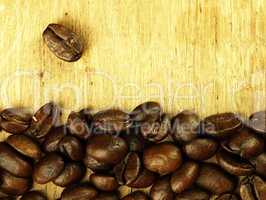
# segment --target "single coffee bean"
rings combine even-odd
[[[109,170],[111,168],[110,165],[106,164],[102,162],[100,162],[95,159],[89,155],[86,155],[84,159],[83,160],[84,163],[86,167],[90,169],[95,172],[100,172]]]
[[[31,191],[26,193],[19,199],[22,200],[47,200],[47,197],[42,193],[38,191]]]
[[[119,186],[118,182],[116,181],[115,177],[109,175],[99,174],[92,174],[90,177],[90,182],[98,189],[102,191],[110,192],[113,191],[117,190]]]
[[[120,136],[126,141],[126,142],[128,146],[130,152],[142,152],[145,146],[145,141],[143,137],[141,135],[134,132],[131,132],[131,133],[123,135]]]
[[[86,155],[88,155],[92,157],[98,161],[103,163],[107,165],[114,165],[119,163],[126,156],[128,149],[126,142],[122,139],[122,138],[110,135],[104,135],[106,134],[102,135],[96,135],[89,140],[86,149]]]
[[[155,174],[152,172],[146,169],[143,169],[140,173],[136,180],[127,185],[130,187],[135,188],[146,188],[152,185],[156,179],[157,178]]]
[[[79,184],[81,185],[76,185],[65,188],[61,195],[61,200],[94,200],[94,197],[95,199],[98,193],[97,190],[93,187],[87,184]]]
[[[240,186],[240,195],[242,199],[247,200],[262,200],[266,199],[266,184],[260,177],[256,176],[251,176],[253,177],[247,177],[241,181]]]
[[[161,141],[167,137],[170,131],[171,126],[171,122],[169,116],[165,114],[163,115],[162,115],[158,121],[148,120],[141,123],[141,128],[140,126],[141,132],[142,134],[145,139],[152,142],[157,142]]]
[[[156,102],[145,102],[136,107],[130,114],[131,118],[134,122],[142,122],[148,120],[148,119],[153,121],[157,121],[161,115],[162,111],[160,104]]]
[[[263,134],[261,135],[265,135],[266,131],[266,111],[259,111],[261,112],[257,112],[251,115],[249,119],[249,126],[254,130],[257,132]]]
[[[84,114],[84,111],[80,111],[82,112],[71,112],[68,118],[67,122],[67,126],[71,134],[81,139],[87,140],[92,135],[91,128],[91,123],[92,119],[89,120],[91,121],[87,121],[88,117],[85,116],[89,116]]]
[[[73,162],[71,162],[66,164],[64,169],[61,173],[53,182],[54,184],[58,186],[65,187],[69,185],[71,185],[78,182],[79,181],[83,178],[86,172],[86,171],[85,167],[81,164]]]
[[[261,154],[255,158],[252,159],[251,162],[253,165],[254,166],[255,166],[256,173],[264,177],[265,179],[266,177],[266,153],[263,153]]]
[[[20,153],[26,156],[35,160],[39,160],[41,158],[42,154],[42,152],[38,144],[29,137],[25,135],[12,135],[7,138],[6,142],[12,147]]]
[[[77,35],[77,34],[62,25],[58,24],[49,24],[48,26],[43,33],[43,37],[44,41],[50,50],[52,52],[59,58],[65,61],[70,62],[77,61],[81,56],[84,48],[82,43],[80,39]]]
[[[239,130],[238,129],[237,133],[232,135],[229,139],[222,142],[222,147],[229,152],[237,154],[244,158],[249,159],[256,156],[260,154],[264,151],[264,140],[258,136],[250,129],[246,128],[243,128]]]
[[[216,198],[215,200],[239,200],[239,199],[235,194],[231,194],[230,193],[226,194],[223,194]]]
[[[108,192],[102,192],[98,195],[97,196],[94,200],[119,200],[119,195],[114,192],[106,193]]]
[[[205,191],[198,188],[196,188],[194,189],[188,190],[180,194],[177,194],[175,198],[175,200],[208,200],[210,199],[210,195]]]
[[[242,122],[241,121],[237,115],[233,113],[221,113],[223,114],[218,114],[210,116],[204,119],[203,124],[203,130],[206,134],[217,137],[221,137],[230,136],[231,134],[242,126]]]
[[[43,149],[47,152],[53,152],[60,151],[59,148],[59,144],[62,139],[66,136],[67,132],[66,127],[64,126],[58,126],[60,127],[55,127],[51,129],[47,135],[45,140],[42,146],[43,146]]]
[[[31,176],[32,172],[32,167],[29,161],[28,161],[20,154],[7,144],[3,142],[0,142],[0,167],[13,175],[19,177],[27,177]]]
[[[181,193],[190,188],[192,188],[191,187],[197,179],[199,175],[200,168],[198,164],[197,163],[192,161],[188,161],[182,165],[180,169],[173,173],[171,177],[171,186],[172,190],[176,193]]]
[[[191,111],[186,110],[182,112],[173,117],[171,121],[172,125],[171,132],[172,132],[172,136],[175,141],[179,143],[184,143],[189,142],[198,137],[199,133],[199,128],[200,120],[199,116],[195,113]]]
[[[55,179],[61,174],[64,169],[64,162],[63,158],[59,155],[55,153],[51,153],[49,154],[48,154],[44,157],[34,166],[34,170],[33,177],[34,181],[40,184],[45,184],[49,182],[49,181],[53,181]]]
[[[137,191],[133,192],[122,198],[121,200],[149,200],[149,198],[144,192],[140,191]]]
[[[25,109],[17,108],[9,108],[2,111],[1,110],[0,117],[1,117],[0,124],[1,128],[6,131],[13,134],[20,134],[22,133],[29,127],[31,120],[32,115],[28,113]]]
[[[206,164],[202,164],[200,168],[200,172],[197,181],[196,179],[196,184],[200,186],[201,188],[206,189],[206,190],[218,195],[225,193],[229,193],[233,191],[235,187],[235,182],[233,178],[233,177],[228,174],[221,168],[218,165],[205,163]]]
[[[152,200],[174,200],[174,193],[171,189],[170,185],[170,181],[169,177],[165,177],[155,182],[152,187],[150,191],[150,196]]]
[[[120,110],[114,109],[110,109],[108,110],[100,111],[93,116],[93,125],[95,129],[100,131],[101,134],[103,132],[108,133],[119,133],[128,129],[132,124],[130,117],[128,114]]]
[[[216,154],[216,158],[218,163],[224,170],[233,175],[240,176],[246,176],[252,174],[254,171],[255,170],[252,164],[246,160],[240,158],[239,156],[228,153],[224,151],[220,151],[220,152]]]
[[[4,171],[2,171],[1,174],[2,183],[0,185],[1,190],[6,194],[13,196],[21,195],[27,191],[28,190],[29,190],[32,184],[32,183],[31,179],[16,177],[9,173]]]
[[[217,150],[219,145],[217,141],[213,139],[209,138],[197,138],[195,139],[183,146],[183,150],[186,155],[190,158],[194,160],[200,160],[200,161],[209,159],[210,158],[215,154]]]
[[[154,145],[144,150],[143,157],[143,162],[145,167],[149,170],[153,172],[155,172],[161,175],[164,175],[172,173],[180,167],[182,163],[182,157],[180,149],[176,146],[172,144],[168,143],[159,143],[161,144]]]
[[[61,153],[62,153],[72,160],[75,161],[80,161],[84,158],[85,154],[85,147],[81,141],[79,141],[76,137],[72,136],[65,136],[59,143],[59,148]]]
[[[60,114],[60,110],[59,110],[58,106],[51,102],[52,103],[48,103],[41,107],[34,115],[32,119],[31,125],[28,130],[27,128],[26,134],[30,136],[39,139],[37,140],[42,140],[48,133],[54,125],[58,122],[58,118]]]

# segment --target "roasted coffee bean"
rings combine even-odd
[[[52,53],[59,58],[65,61],[70,62],[77,61],[81,56],[84,48],[80,38],[77,35],[77,34],[72,31],[64,26],[59,24],[49,24],[48,26],[43,33],[43,37],[44,41]]]
[[[93,187],[87,184],[81,184],[79,185],[71,186],[65,189],[64,190],[61,195],[61,200],[94,200],[94,197],[95,199],[98,193],[97,190]]]
[[[186,155],[190,158],[194,160],[201,160],[199,161],[205,160],[210,158],[215,154],[217,150],[219,145],[217,141],[213,139],[209,138],[197,138],[195,139],[183,146],[183,150]]]
[[[130,187],[135,188],[146,188],[152,185],[156,179],[157,178],[155,174],[152,172],[146,169],[143,169],[140,173],[136,180],[127,185]]]
[[[130,117],[128,114],[120,110],[114,109],[110,109],[108,110],[100,111],[93,116],[93,125],[94,129],[101,131],[99,133],[101,134],[102,132],[109,133],[119,133],[128,129],[129,129],[132,124]]]
[[[107,165],[113,165],[117,164],[126,156],[128,149],[126,142],[121,138],[119,137],[108,135],[96,135],[89,140],[86,149],[86,155],[90,156],[99,162],[103,163]]]
[[[26,193],[19,199],[22,200],[47,200],[47,197],[42,193],[38,191],[31,191]]]
[[[89,155],[86,155],[83,161],[87,168],[88,168],[95,172],[100,172],[109,170],[111,167],[111,166],[102,162],[100,162],[95,159]]]
[[[210,195],[206,192],[203,190],[197,188],[195,189],[188,190],[180,194],[176,195],[175,200],[208,200],[210,199]]]
[[[266,153],[263,153],[261,154],[255,158],[251,160],[251,161],[253,165],[254,166],[255,166],[256,173],[266,178]]]
[[[64,169],[64,162],[63,158],[59,155],[55,153],[50,153],[44,157],[34,166],[34,170],[33,177],[34,181],[40,184],[44,184],[54,180],[55,179],[61,174]]]
[[[265,135],[266,131],[266,111],[259,111],[261,112],[257,112],[251,115],[249,119],[249,126],[254,130],[263,135]]]
[[[157,142],[161,141],[167,137],[170,131],[171,126],[171,122],[169,116],[165,114],[163,115],[162,115],[160,120],[156,121],[150,120],[148,118],[148,120],[141,123],[141,128],[140,126],[141,132],[142,134],[145,139],[152,142]]]
[[[266,198],[266,184],[260,177],[256,176],[251,176],[253,177],[247,177],[241,181],[240,188],[240,195],[243,200],[265,200]]]
[[[148,148],[144,150],[143,157],[143,162],[145,167],[149,170],[153,172],[155,172],[161,175],[164,175],[172,173],[180,167],[182,163],[182,157],[180,149],[176,146],[172,144],[168,143],[162,143],[155,145]]]
[[[27,177],[31,176],[32,172],[32,167],[29,161],[28,161],[20,154],[7,144],[3,142],[1,142],[0,145],[0,168],[1,168],[14,175],[14,176],[21,177]]]
[[[232,194],[228,193],[230,194],[225,194],[221,195],[214,200],[239,200],[239,198],[234,194]]]
[[[242,122],[241,121],[237,115],[233,113],[221,113],[223,114],[218,114],[210,116],[204,119],[203,124],[203,130],[206,134],[217,137],[221,137],[230,136],[231,134],[242,126]]]
[[[233,191],[235,187],[235,181],[233,177],[228,174],[221,168],[218,165],[205,163],[200,166],[200,172],[197,180],[196,183],[198,185],[202,188],[215,194],[219,195],[225,193],[229,193]]]
[[[53,182],[54,184],[58,186],[65,187],[72,184],[76,183],[81,180],[84,176],[86,172],[86,171],[85,167],[81,164],[73,162],[71,162],[66,164],[64,169],[61,173]]]
[[[10,133],[14,134],[18,134],[22,133],[29,127],[31,120],[32,115],[28,113],[25,109],[17,108],[10,108],[3,110],[0,114],[1,119],[0,121],[0,125],[2,129]]]
[[[152,187],[150,191],[150,196],[152,200],[174,200],[174,193],[171,189],[170,185],[170,181],[169,177],[165,177],[155,182]]]
[[[156,102],[145,102],[136,107],[130,114],[131,118],[134,122],[142,122],[148,120],[148,119],[153,121],[157,121],[161,115],[162,111],[160,104]]]
[[[47,152],[54,152],[59,151],[59,144],[61,140],[65,137],[67,133],[66,128],[65,126],[61,126],[53,128],[52,128],[48,134],[47,135],[45,140],[43,144],[43,149]]]
[[[72,136],[66,136],[60,141],[59,146],[60,152],[67,156],[69,158],[74,161],[80,161],[84,158],[85,154],[85,147],[81,141],[79,141],[76,137]]]
[[[132,132],[129,134],[121,135],[121,136],[126,142],[128,146],[130,152],[142,152],[145,146],[145,142],[144,138],[140,135],[134,132]]]
[[[216,158],[218,163],[224,170],[233,175],[240,176],[245,176],[249,175],[253,173],[255,169],[254,169],[253,165],[246,160],[240,158],[239,156],[228,153],[224,151],[220,151],[220,152],[216,154]]]
[[[32,183],[31,179],[16,177],[7,172],[3,171],[1,173],[2,184],[1,182],[0,186],[1,190],[5,193],[9,195],[14,196],[20,195],[24,193],[28,190],[29,190],[32,184]]]
[[[60,114],[60,111],[58,106],[51,102],[52,103],[48,103],[41,107],[34,115],[32,119],[31,125],[30,126],[28,130],[27,128],[26,134],[39,140],[43,139],[46,136],[53,126],[55,126],[58,121],[58,118]]]
[[[91,128],[91,123],[92,119],[89,120],[91,121],[87,121],[88,117],[85,116],[89,116],[84,114],[84,111],[80,111],[82,112],[71,112],[68,118],[67,122],[67,126],[69,130],[70,133],[77,137],[81,139],[87,140],[92,135]]]
[[[133,192],[122,198],[121,200],[149,200],[149,198],[144,192],[140,191],[137,191]]]
[[[173,173],[171,177],[171,186],[172,190],[176,193],[181,193],[190,188],[194,183],[199,175],[200,168],[198,164],[197,163],[192,161],[188,161],[182,165],[180,169]]]
[[[195,113],[191,111],[187,111],[187,110],[178,114],[171,120],[172,126],[171,130],[173,139],[177,142],[180,143],[184,143],[189,142],[198,137],[199,135],[199,127],[200,121],[199,116]]]
[[[94,200],[119,200],[119,198],[118,194],[117,194],[114,192],[107,193],[106,191],[106,193],[102,192],[98,195],[97,196]]]
[[[35,160],[39,160],[41,158],[42,154],[42,152],[38,144],[29,137],[25,135],[12,135],[7,138],[6,142],[12,147],[20,153],[26,156]]]
[[[223,148],[228,151],[239,155],[244,158],[248,159],[256,156],[260,154],[264,151],[264,140],[258,136],[250,129],[246,128],[242,128],[235,134],[234,134],[229,138],[223,142],[222,143]]]
[[[115,177],[109,175],[99,174],[92,174],[90,177],[90,182],[98,189],[102,191],[111,192],[111,191],[115,191],[119,186],[118,182],[117,182]]]

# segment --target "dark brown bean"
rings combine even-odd
[[[206,192],[200,189],[197,188],[195,189],[188,190],[180,194],[176,195],[175,200],[208,200],[210,199],[210,195]]]
[[[221,195],[214,200],[239,200],[239,198],[234,194],[232,194],[228,193],[230,194],[225,194]]]
[[[16,177],[7,172],[3,171],[2,170],[1,175],[2,182],[0,186],[0,187],[3,192],[9,195],[15,196],[20,195],[24,193],[28,190],[30,189],[32,183],[31,179],[25,178]]]
[[[5,170],[17,177],[27,177],[31,176],[32,171],[32,167],[30,163],[20,154],[7,144],[3,142],[1,142],[0,145],[0,167]]]
[[[190,188],[194,183],[199,175],[199,171],[200,171],[199,165],[195,162],[191,161],[187,161],[189,162],[184,163],[181,168],[172,174],[171,179],[171,186],[172,190],[176,193],[181,193]]]
[[[26,156],[35,160],[39,160],[41,158],[42,154],[42,152],[38,144],[29,137],[25,135],[12,135],[7,138],[6,142],[12,147],[20,153]]]
[[[168,143],[161,143],[156,145],[155,145],[148,148],[144,150],[143,159],[144,166],[149,170],[157,173],[161,175],[165,175],[171,173],[175,171],[181,166],[182,162],[182,157],[180,149],[176,146],[172,144]]]
[[[83,184],[79,185],[71,186],[67,188],[62,192],[61,196],[61,200],[94,200],[94,199],[97,195],[98,194],[97,190],[93,187],[87,184]]]
[[[135,181],[131,182],[128,186],[134,188],[144,188],[148,187],[152,185],[156,179],[156,175],[152,172],[146,169],[143,169]]]
[[[54,55],[61,59],[65,61],[71,62],[76,61],[81,57],[83,50],[83,45],[79,37],[74,32],[62,25],[58,24],[49,24],[48,26],[43,33],[43,37],[44,41],[50,50],[50,51],[54,53]]]
[[[241,121],[237,115],[233,113],[220,113],[222,114],[218,114],[210,116],[204,119],[203,123],[203,127],[204,133],[205,133],[212,136],[221,137],[230,136],[232,132],[237,130],[238,129],[242,126],[242,122]]]
[[[89,140],[87,145],[86,150],[87,155],[91,156],[99,162],[101,162],[108,165],[114,165],[119,163],[125,156],[127,154],[128,148],[126,143],[122,138],[109,135],[96,135]]]
[[[55,127],[51,129],[47,135],[43,144],[43,149],[47,152],[54,152],[59,151],[59,142],[66,136],[67,132],[66,127],[64,126],[58,126],[60,127]]]
[[[251,160],[252,163],[255,167],[256,173],[264,177],[266,177],[266,153],[263,153],[261,154],[255,158]]]
[[[178,114],[171,120],[172,124],[171,133],[172,131],[172,136],[175,141],[179,143],[182,143],[189,142],[198,137],[200,120],[199,116],[195,113],[191,111],[186,110]]]
[[[260,134],[265,135],[266,131],[266,111],[259,111],[261,112],[257,112],[251,115],[249,119],[249,126],[253,129],[259,133],[262,133]]]
[[[241,181],[240,186],[240,195],[242,199],[247,200],[265,200],[266,198],[266,184],[260,177],[256,176],[251,176],[253,177],[247,177]]]
[[[61,174],[64,169],[64,162],[63,158],[59,155],[55,153],[50,153],[44,157],[34,166],[34,170],[33,177],[34,181],[40,184],[44,184],[54,180],[55,179]]]
[[[38,191],[31,191],[26,193],[19,199],[22,200],[47,200],[47,197],[42,193]]]
[[[95,172],[99,172],[109,170],[111,168],[110,165],[106,164],[102,162],[100,162],[95,159],[89,155],[86,155],[83,161],[87,168],[88,168]]]
[[[74,161],[79,161],[83,159],[85,155],[85,147],[81,141],[79,141],[76,137],[72,136],[66,136],[60,141],[59,146],[60,152],[67,156],[69,158]]]
[[[120,110],[114,109],[110,109],[108,110],[100,111],[93,116],[93,125],[95,129],[101,131],[99,132],[112,133],[119,133],[119,132],[127,130],[132,124],[130,117],[128,114]]]
[[[199,161],[205,160],[210,158],[215,154],[217,150],[219,145],[217,141],[213,139],[209,138],[197,138],[195,139],[183,146],[183,150],[186,155],[190,158],[194,160],[201,160]]]
[[[1,119],[0,121],[0,125],[2,129],[10,133],[14,134],[18,134],[22,133],[29,127],[31,120],[32,115],[27,111],[25,109],[19,108],[10,108],[3,110],[0,114]]]
[[[174,193],[171,189],[170,185],[170,181],[169,177],[165,177],[155,182],[152,187],[150,191],[150,196],[152,200],[173,200],[174,198]]]
[[[94,200],[119,200],[119,198],[118,194],[117,194],[114,192],[106,193],[102,192],[98,195],[97,196]]]
[[[149,198],[144,192],[140,191],[137,191],[133,192],[122,198],[121,200],[149,200]]]
[[[229,175],[221,168],[217,165],[215,164],[210,164],[204,163],[206,164],[202,164],[200,169],[200,173],[196,182],[201,188],[206,189],[206,190],[218,195],[225,193],[231,192],[234,190],[235,184],[234,179]]]
[[[78,163],[72,162],[66,164],[64,169],[60,175],[53,181],[54,184],[58,186],[65,187],[72,184],[76,183],[81,180],[84,176],[86,172],[86,170],[84,166]]]
[[[113,191],[117,190],[117,189],[119,186],[118,182],[116,181],[115,177],[109,175],[99,174],[92,174],[90,177],[90,182],[98,189],[102,191],[110,192]]]
[[[126,142],[128,146],[130,152],[142,152],[145,146],[145,142],[143,137],[141,135],[134,132],[129,133],[131,134],[125,134],[120,136],[126,141]]]

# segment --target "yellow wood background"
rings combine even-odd
[[[64,109],[63,120],[71,110],[77,110],[83,107],[90,107],[96,110],[110,107],[120,107],[126,110],[130,110],[136,105],[147,100],[159,101],[162,105],[164,110],[173,114],[183,109],[194,109],[203,116],[218,112],[233,111],[248,115],[255,111],[266,109],[266,0],[75,0],[0,0],[0,108],[12,106],[21,106],[36,109],[43,104],[51,100],[58,102]],[[86,46],[84,54],[78,62],[72,63],[67,63],[58,59],[47,49],[42,40],[42,32],[49,23],[61,23],[72,29],[82,37]],[[57,198],[61,190],[50,184],[45,187],[51,199]],[[1,139],[7,135],[2,134]]]

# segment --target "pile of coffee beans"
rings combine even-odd
[[[118,109],[109,109],[94,113],[88,109],[70,113],[66,123],[59,125],[61,113],[60,108],[52,102],[43,106],[33,115],[25,110],[18,108],[8,108],[1,111],[0,116],[0,127],[11,135],[4,141],[0,142],[0,200],[18,199],[23,200],[46,200],[45,195],[38,191],[31,190],[33,183],[44,184],[52,182],[56,185],[64,188],[60,198],[62,200],[159,200],[266,200],[266,182],[262,179],[266,178],[266,154],[265,147],[266,125],[266,111],[254,113],[247,120],[234,113],[220,113],[202,119],[195,113],[191,111],[183,111],[172,117],[163,111],[160,105],[155,102],[146,102],[138,106],[132,111],[128,113]],[[129,186],[132,192],[125,197],[118,193],[121,186]]]

